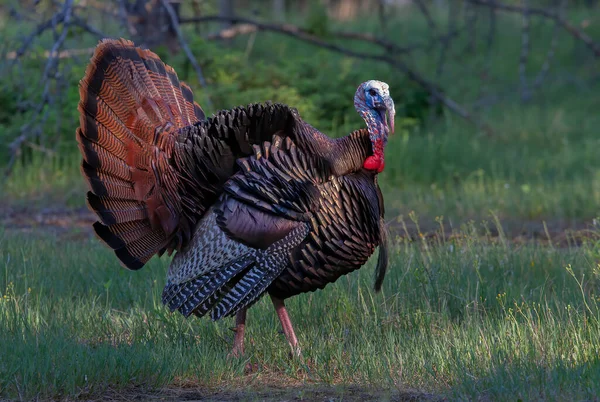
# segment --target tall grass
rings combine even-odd
[[[73,154],[61,155],[54,154],[50,155],[34,152],[27,162],[19,161],[14,165],[9,176],[0,178],[0,205],[7,204],[14,206],[23,206],[40,208],[56,206],[69,207],[80,207],[84,205],[85,199],[86,186],[79,172],[80,157]]]
[[[321,291],[292,298],[288,304],[303,351],[303,360],[292,360],[269,301],[264,299],[248,313],[247,354],[241,361],[226,358],[232,339],[228,321],[214,323],[206,319],[185,319],[178,314],[170,314],[159,302],[168,260],[153,260],[143,271],[133,272],[121,269],[112,254],[95,240],[65,241],[45,235],[27,238],[5,232],[0,238],[0,396],[12,398],[92,397],[110,390],[151,390],[176,386],[221,387],[324,384],[371,386],[393,390],[416,389],[441,395],[471,399],[483,396],[493,399],[571,398],[588,399],[600,392],[600,322],[600,275],[598,246],[592,242],[579,249],[556,249],[534,245],[515,246],[501,240],[494,245],[473,235],[475,229],[467,227],[450,238],[432,243],[396,241],[389,275],[380,294],[372,292],[372,264]],[[249,376],[243,373],[247,362],[257,365],[257,371]]]

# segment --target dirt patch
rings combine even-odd
[[[86,208],[68,209],[70,208],[51,208],[37,209],[25,206],[21,207],[4,207],[0,206],[0,226],[9,232],[33,235],[39,234],[44,235],[50,233],[56,236],[60,239],[67,239],[71,240],[93,236],[92,224],[96,221],[95,215]]]
[[[501,219],[501,227],[489,220],[466,220],[458,223],[444,220],[442,229],[440,223],[426,217],[420,217],[418,225],[407,219],[400,221],[393,219],[388,221],[388,225],[391,235],[397,237],[401,240],[419,241],[423,239],[431,243],[439,241],[457,238],[471,237],[486,238],[492,243],[504,240],[517,244],[522,244],[534,242],[561,248],[573,246],[580,246],[585,240],[600,240],[600,225],[593,220],[573,220],[553,219],[544,221],[540,220],[521,220],[513,218],[507,218]],[[470,227],[464,227],[468,223]]]
[[[490,242],[498,242],[504,239],[517,244],[527,243],[533,241],[558,247],[580,246],[585,240],[600,240],[600,225],[593,220],[563,220],[557,219],[545,221],[523,220],[508,218],[500,220],[503,227],[499,228],[492,222],[473,222],[476,236],[489,238]],[[8,231],[31,234],[45,234],[49,232],[61,239],[71,240],[93,236],[92,224],[97,220],[95,215],[86,208],[69,209],[64,207],[37,209],[25,206],[21,207],[0,207],[0,226]],[[400,221],[396,219],[389,219],[388,224],[391,236],[400,240],[419,241],[423,239],[434,244],[438,241],[464,237],[467,232],[462,222],[458,224],[450,221],[444,221],[444,230],[442,231],[439,223],[426,217],[420,217],[418,225],[407,219]]]

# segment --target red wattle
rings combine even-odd
[[[375,155],[366,158],[365,162],[363,163],[363,167],[368,170],[375,171],[379,172],[380,174],[383,170],[385,165],[383,159]]]
[[[377,170],[379,166],[379,159],[374,157],[375,156],[369,156],[364,162],[363,167],[368,170]]]

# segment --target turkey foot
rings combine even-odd
[[[244,336],[245,330],[246,312],[247,310],[245,308],[237,312],[235,321],[236,327],[233,329],[235,333],[233,346],[232,350],[227,357],[239,358],[244,355]]]
[[[282,326],[283,331],[289,344],[291,348],[292,353],[292,357],[301,357],[301,350],[298,344],[298,341],[294,332],[293,327],[285,306],[284,301],[273,296],[270,297],[274,306],[279,319]]]

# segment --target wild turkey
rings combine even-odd
[[[132,42],[121,40],[101,40],[80,84],[80,126],[75,134],[83,157],[82,172],[90,187],[87,197],[88,205],[100,219],[93,226],[97,235],[112,249],[126,268],[138,270],[154,255],[177,251],[171,263],[162,301],[173,311],[178,309],[184,316],[209,314],[213,320],[237,314],[233,354],[242,354],[246,310],[266,292],[270,295],[290,345],[297,351],[297,342],[283,300],[294,295],[321,289],[341,276],[361,267],[376,249],[380,247],[375,288],[379,290],[387,265],[383,199],[376,176],[384,167],[383,153],[389,131],[393,131],[394,106],[386,83],[369,80],[359,86],[354,99],[355,107],[368,126],[341,139],[330,139],[303,121],[296,110],[281,104],[257,104],[221,111],[208,118],[194,100],[190,88],[179,81],[175,71],[150,51],[136,48]]]

